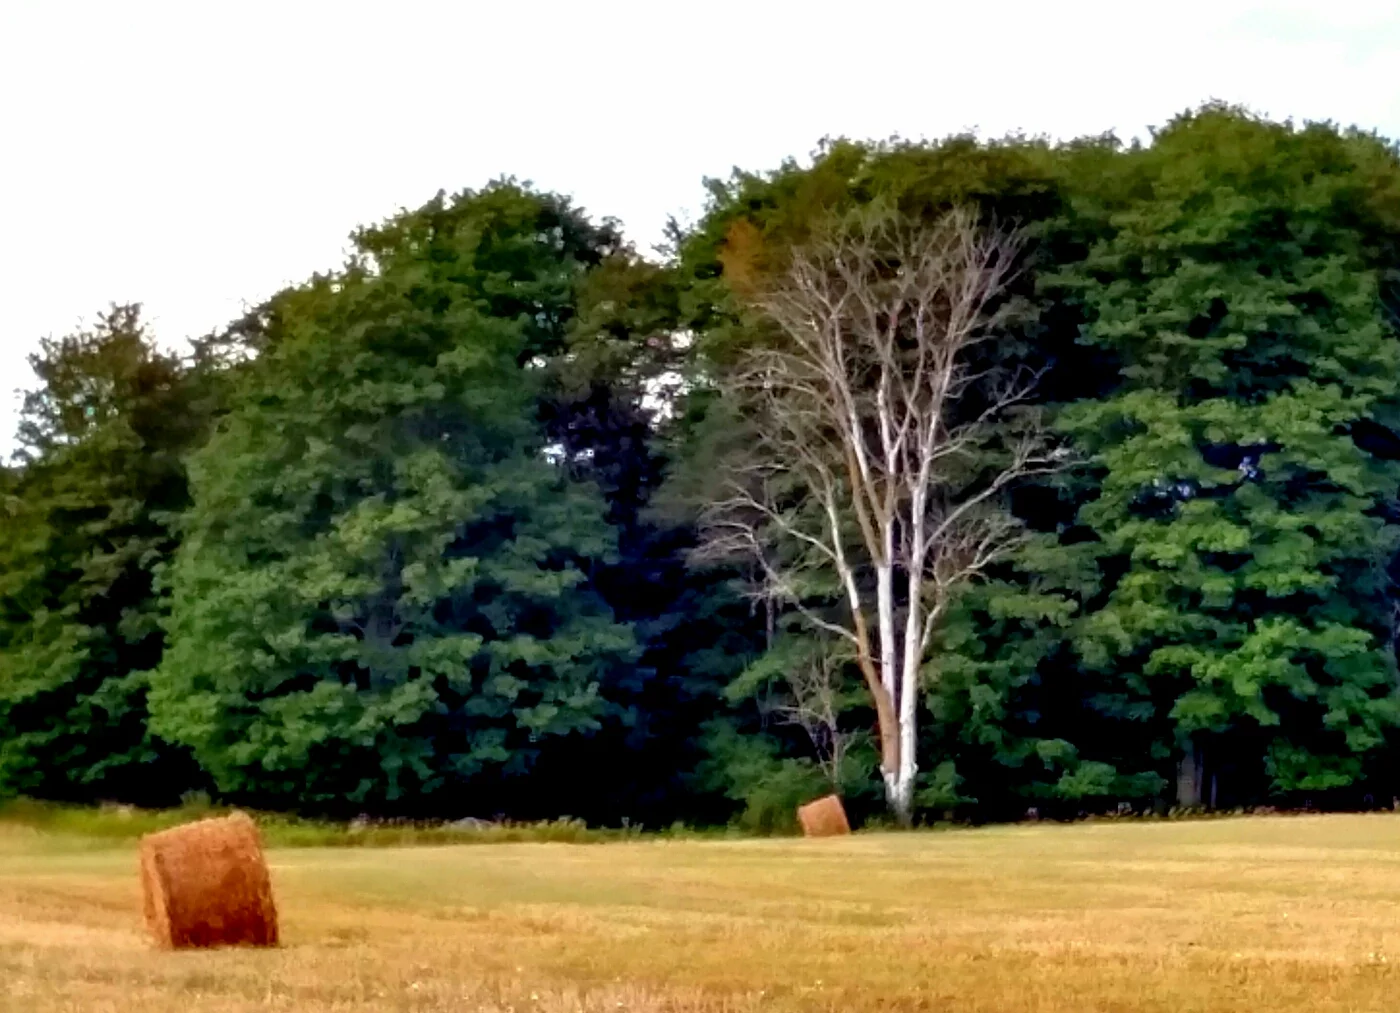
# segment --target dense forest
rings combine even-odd
[[[649,255],[563,197],[508,180],[435,198],[355,233],[347,262],[285,290],[176,355],[146,329],[139,304],[115,305],[78,332],[39,343],[14,456],[0,476],[0,795],[169,806],[196,792],[241,805],[325,815],[579,817],[598,824],[789,826],[794,806],[835,788],[858,816],[914,821],[1248,806],[1387,807],[1400,792],[1400,154],[1386,139],[1329,125],[1274,123],[1230,107],[1207,106],[1130,145],[1109,137],[824,144],[811,160],[710,182],[706,214]]]

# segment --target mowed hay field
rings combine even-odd
[[[489,1010],[704,1010],[1173,1011],[1381,1011],[1400,1003],[1400,816],[1373,815],[1014,827],[801,841],[649,841],[595,845],[509,844],[397,849],[273,849],[269,856],[282,917],[281,949],[168,953],[152,950],[140,924],[136,849],[0,826],[0,1006],[12,1010],[156,1013],[228,1011]]]

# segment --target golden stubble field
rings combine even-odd
[[[1400,1007],[1400,818],[1376,815],[1018,827],[857,837],[823,841],[655,841],[598,845],[508,844],[432,848],[273,850],[270,855],[286,941],[281,950],[165,954],[150,949],[139,921],[135,849],[0,827],[0,1008],[37,1012],[202,1013],[206,1011],[362,1011],[936,1010],[944,1013],[1058,1011],[1379,1011]]]

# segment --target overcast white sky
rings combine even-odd
[[[1337,120],[1400,136],[1400,4],[1393,0],[1014,0],[894,2],[600,0],[378,3],[234,0],[0,0],[0,454],[14,428],[14,390],[32,382],[24,359],[41,335],[64,333],[112,301],[143,300],[158,334],[170,345],[214,327],[283,285],[339,263],[348,231],[431,197],[509,173],[573,195],[590,213],[619,217],[641,246],[654,242],[667,215],[701,211],[703,178],[807,154],[823,135],[935,137],[970,127],[992,136],[1016,129],[1062,137],[1113,130],[1128,138],[1209,97],[1226,99],[1278,117]]]

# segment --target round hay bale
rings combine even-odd
[[[852,833],[840,798],[833,794],[814,801],[799,808],[797,814],[805,837],[824,837],[846,835]]]
[[[256,824],[247,815],[235,814],[227,817],[207,819],[143,837],[139,848],[145,920],[158,946],[175,949],[232,945],[275,946],[278,942],[278,923],[269,874]]]

